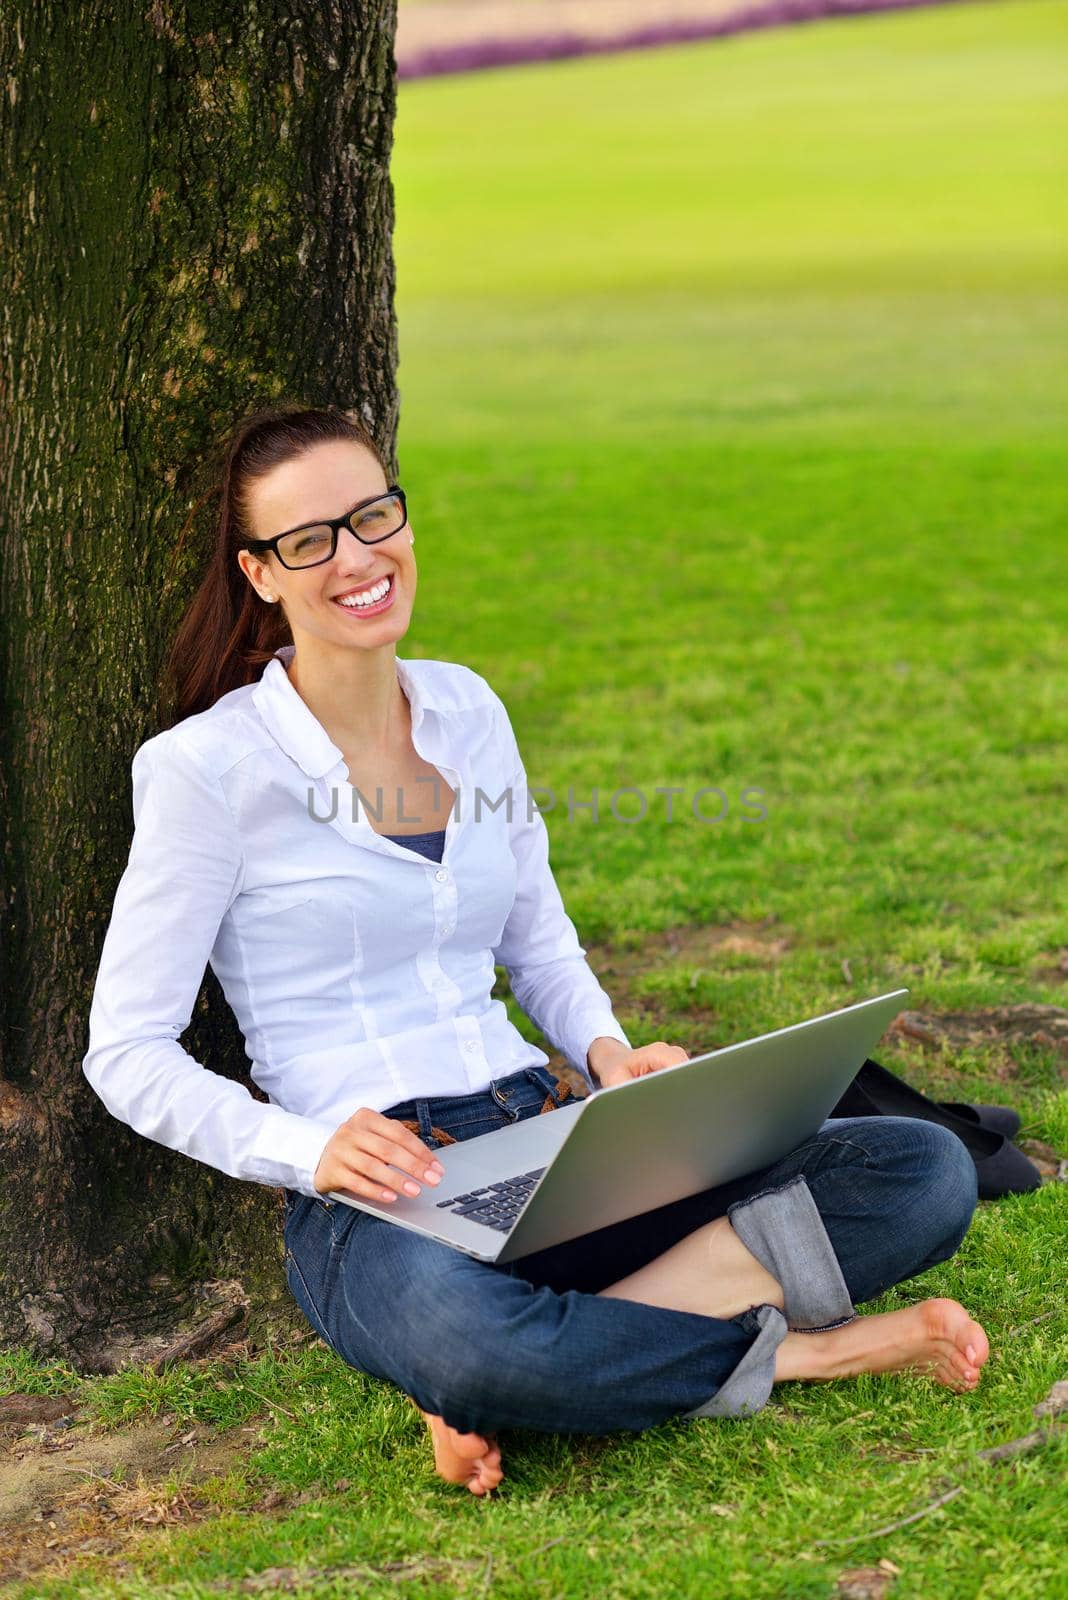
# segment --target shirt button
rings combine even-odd
[[[463,1048],[469,1053],[474,1053],[480,1048],[476,1041],[468,1041]]]
[[[443,936],[447,936],[451,934],[452,930],[451,926],[444,926],[441,931]]]
[[[442,989],[447,986],[448,980],[443,977],[439,977],[434,980],[433,985],[434,989]]]
[[[438,882],[443,882],[447,881],[449,875],[447,869],[440,869],[435,873],[435,877]]]

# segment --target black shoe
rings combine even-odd
[[[1003,1135],[926,1097],[876,1062],[868,1058],[831,1113],[832,1117],[883,1115],[913,1117],[933,1122],[948,1128],[960,1138],[972,1156],[977,1172],[979,1198],[990,1199],[1013,1193],[1029,1192],[1041,1186],[1041,1175],[1032,1162]]]
[[[954,1102],[935,1102],[943,1109],[981,1125],[1011,1140],[1015,1138],[1021,1126],[1021,1116],[1012,1108],[998,1105],[958,1103]]]

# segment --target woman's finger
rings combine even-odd
[[[372,1182],[354,1169],[344,1169],[341,1173],[338,1181],[328,1183],[327,1190],[360,1199],[394,1201],[398,1198],[395,1190]]]
[[[435,1164],[440,1165],[435,1155],[419,1137],[397,1120],[363,1107],[345,1126],[352,1125],[355,1131],[367,1133],[393,1147],[397,1147],[413,1157],[423,1170]]]
[[[410,1197],[417,1197],[421,1192],[419,1184],[413,1179],[397,1172],[385,1161],[381,1160],[365,1151],[360,1150],[353,1153],[347,1153],[344,1158],[351,1169],[358,1172],[381,1188],[395,1190],[403,1189]]]
[[[391,1137],[382,1136],[367,1129],[350,1135],[358,1148],[385,1163],[390,1164],[409,1174],[415,1179],[432,1183],[439,1181],[438,1171],[443,1171],[440,1163],[434,1164],[434,1158],[428,1153],[424,1157],[421,1147],[413,1153],[410,1146]]]
[[[663,1041],[658,1041],[644,1048],[644,1058],[649,1068],[653,1070],[663,1067],[679,1064],[690,1059],[688,1053],[680,1047],[669,1044]]]

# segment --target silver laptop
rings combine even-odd
[[[594,1092],[587,1098],[435,1151],[446,1172],[438,1186],[424,1185],[418,1197],[399,1196],[395,1202],[366,1201],[332,1190],[329,1197],[440,1241],[483,1261],[503,1263],[754,1172],[778,1160],[818,1130],[910,992],[900,989]]]

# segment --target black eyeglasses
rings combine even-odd
[[[274,552],[284,567],[296,570],[328,561],[335,555],[340,527],[346,527],[364,544],[374,544],[392,536],[403,528],[407,520],[405,495],[398,485],[391,485],[385,494],[362,501],[340,518],[308,524],[279,534],[269,539],[244,541],[244,548],[257,553]]]

